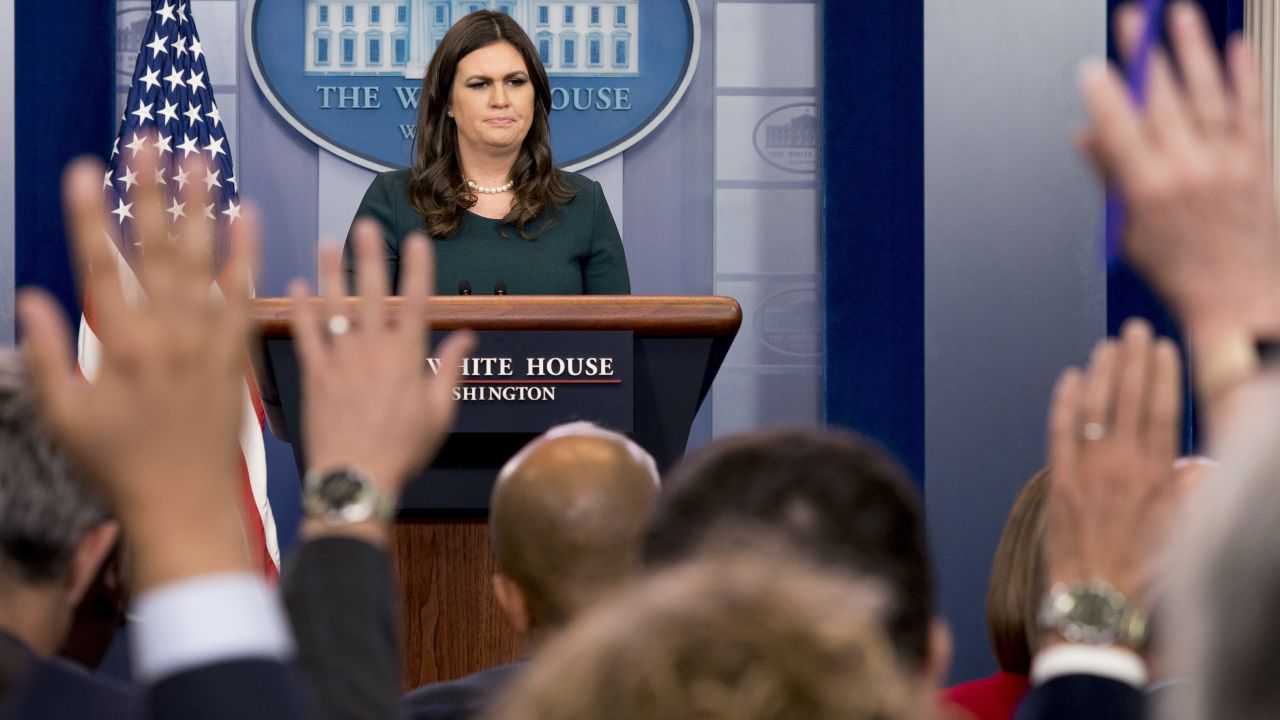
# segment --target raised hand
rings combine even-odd
[[[1116,183],[1128,206],[1123,251],[1188,325],[1227,319],[1258,331],[1280,331],[1280,223],[1263,120],[1260,73],[1251,49],[1237,36],[1228,47],[1229,86],[1200,11],[1192,3],[1178,2],[1170,10],[1170,36],[1184,82],[1176,81],[1167,56],[1157,51],[1150,60],[1146,108],[1136,107],[1118,71],[1096,62],[1083,68],[1081,80],[1083,96],[1092,119],[1090,147],[1094,161]],[[1121,17],[1122,45],[1132,44],[1133,28],[1142,21],[1130,7]]]
[[[357,224],[353,231],[359,269],[356,284],[361,300],[356,317],[347,319],[342,299],[346,286],[338,247],[321,247],[320,270],[324,311],[323,320],[308,295],[306,284],[298,280],[291,287],[294,333],[303,373],[304,416],[303,428],[310,469],[320,471],[348,466],[368,475],[382,489],[396,498],[413,471],[427,464],[451,429],[456,410],[452,394],[459,377],[461,361],[474,345],[473,334],[451,333],[439,349],[440,364],[438,377],[428,370],[425,336],[431,328],[427,301],[433,293],[434,263],[427,240],[421,236],[405,239],[400,287],[404,297],[397,320],[393,324],[385,302],[390,287],[382,251],[381,229],[368,219]]]
[[[232,226],[224,299],[211,293],[211,227],[196,219],[177,229],[167,224],[161,191],[154,183],[155,151],[143,151],[135,161],[141,179],[134,195],[135,238],[143,250],[135,266],[148,298],[130,305],[121,289],[119,257],[111,244],[115,223],[108,218],[101,186],[102,166],[93,160],[77,160],[64,173],[64,209],[84,290],[92,298],[94,321],[103,346],[102,362],[93,384],[85,383],[75,372],[70,330],[55,301],[40,290],[23,290],[18,307],[28,356],[46,420],[86,474],[107,493],[137,552],[137,579],[140,589],[186,576],[250,568],[238,514],[237,440],[243,400],[243,355],[250,330],[247,301],[257,249],[257,227],[251,210]],[[203,192],[193,189],[192,197],[203,203]]]
[[[1180,508],[1184,484],[1175,475],[1182,406],[1180,362],[1176,347],[1167,339],[1154,340],[1150,326],[1142,320],[1129,320],[1119,341],[1104,340],[1097,345],[1085,374],[1072,367],[1062,374],[1056,387],[1049,416],[1048,454],[1052,475],[1044,550],[1048,582],[1069,585],[1097,580],[1109,582],[1139,608],[1148,608],[1173,517]]]

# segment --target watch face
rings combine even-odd
[[[1055,587],[1046,599],[1046,605],[1042,607],[1040,621],[1043,627],[1054,630],[1070,641],[1094,644],[1110,644],[1118,640],[1141,641],[1141,627],[1134,625],[1133,621],[1141,616],[1131,616],[1125,598],[1108,585],[1101,583],[1091,583],[1070,588],[1063,586]],[[1134,634],[1135,626],[1138,632]]]
[[[1124,609],[1122,605],[1118,605],[1113,599],[1099,594],[1083,593],[1075,597],[1075,606],[1070,616],[1073,621],[1086,627],[1102,629],[1118,628],[1123,620],[1122,616]]]
[[[364,485],[361,480],[348,472],[340,471],[338,472],[330,473],[321,478],[318,488],[318,492],[330,509],[342,509],[356,502],[360,499]]]

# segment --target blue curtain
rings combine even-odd
[[[68,255],[61,213],[60,177],[64,164],[81,153],[107,158],[115,130],[115,0],[70,0],[54,2],[32,1],[17,3],[15,10],[15,153],[16,181],[15,283],[18,288],[28,285],[42,286],[57,296],[72,319],[79,317],[78,295]]]
[[[823,3],[823,152],[824,192],[823,239],[825,296],[824,405],[826,423],[855,428],[884,444],[920,482],[924,475],[924,169],[923,4],[919,2],[853,2],[841,0]],[[852,123],[847,115],[856,97],[857,118]],[[868,139],[874,139],[874,152],[868,152]]]

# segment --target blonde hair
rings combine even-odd
[[[881,628],[882,592],[875,586],[828,570],[818,571],[790,554],[739,553],[705,555],[654,575],[595,608],[546,646],[499,702],[489,718],[507,720],[648,720],[654,718],[698,718],[708,720],[898,720],[916,716],[907,678]]]

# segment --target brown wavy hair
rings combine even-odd
[[[415,140],[415,157],[407,198],[410,205],[425,218],[428,232],[435,238],[448,238],[456,232],[464,213],[476,204],[478,198],[467,186],[461,172],[456,126],[446,115],[458,64],[464,57],[481,48],[504,41],[514,46],[524,59],[535,94],[532,122],[511,172],[515,196],[514,204],[502,223],[515,227],[524,240],[535,239],[526,231],[526,225],[548,208],[557,210],[576,196],[553,165],[548,114],[551,106],[551,90],[544,66],[532,42],[520,26],[504,13],[486,10],[466,15],[449,30],[434,53],[423,79]]]

